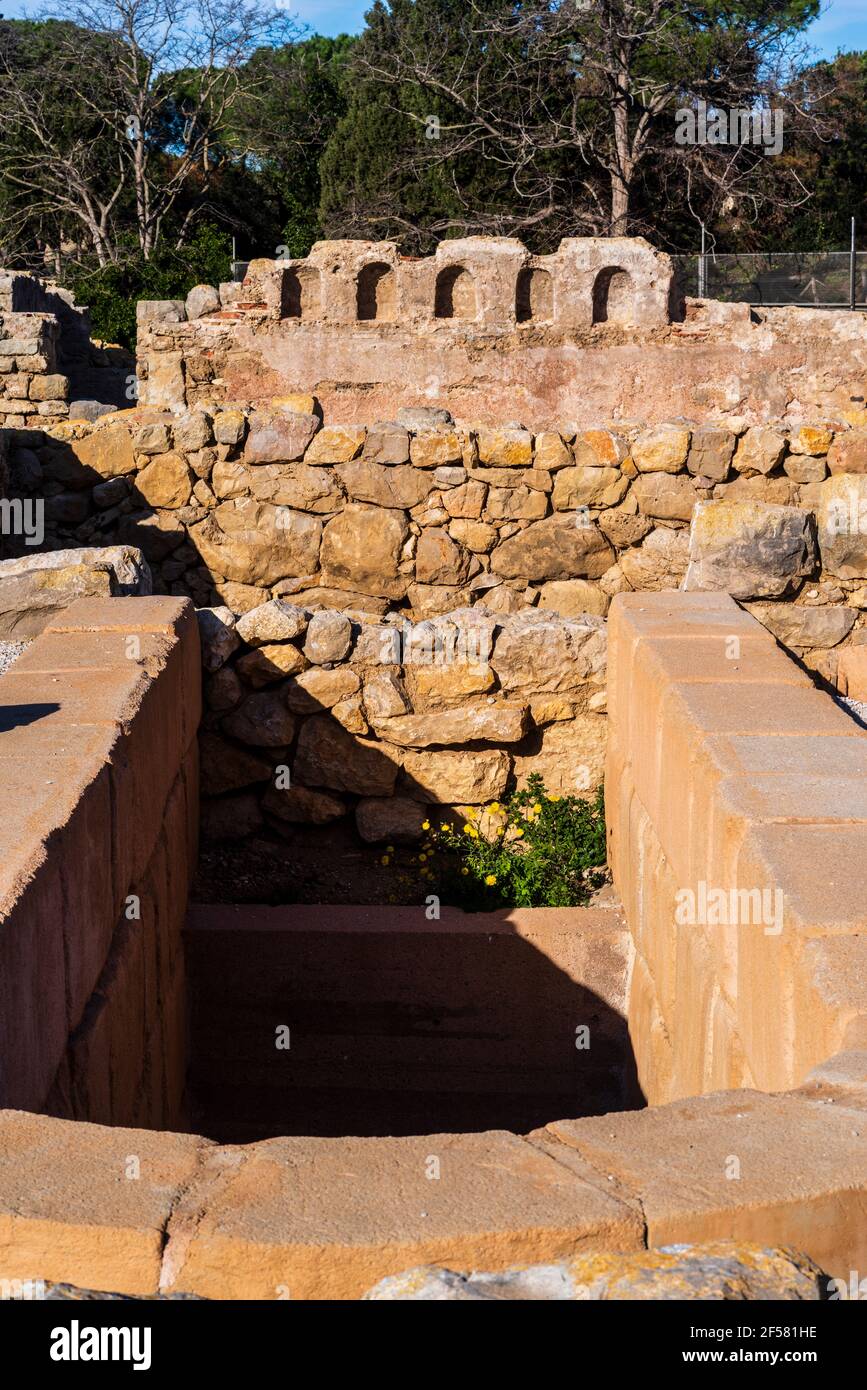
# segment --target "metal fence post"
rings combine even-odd
[[[849,302],[850,311],[854,311],[856,306],[856,220],[854,216],[851,219],[850,271],[849,292],[850,304]]]

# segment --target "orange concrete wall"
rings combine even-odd
[[[190,910],[184,944],[190,1004],[192,1126],[216,1139],[240,1142],[280,1135],[389,1135],[501,1128],[523,1133],[551,1119],[623,1109],[637,1102],[625,1018],[630,945],[623,915],[614,908],[509,910],[470,914],[444,907],[438,920],[428,920],[424,907],[283,906],[220,906],[197,904]],[[290,1027],[289,1047],[276,1047],[277,1029]]]
[[[200,1137],[78,1124],[8,1111],[0,1112],[0,1271],[6,1280],[48,1279],[125,1293],[186,1292],[219,1299],[356,1299],[381,1278],[423,1264],[488,1271],[607,1250],[632,1251],[683,1242],[725,1239],[795,1247],[840,1279],[867,1266],[867,1233],[863,1219],[867,1182],[867,1053],[840,1058],[798,1091],[770,1096],[747,1091],[709,1096],[642,1111],[555,1122],[525,1138],[501,1131],[397,1138],[280,1138],[246,1146],[220,1147]]]
[[[199,642],[194,612],[189,600],[170,598],[78,600],[34,641],[0,682],[0,1105],[113,1124],[180,1125],[184,1117],[185,1005],[180,934],[195,854],[198,813],[196,734],[200,713]]]
[[[768,632],[724,593],[622,594],[612,604],[609,625],[609,738],[606,790],[610,861],[637,950],[628,1008],[640,1083],[652,1104],[741,1085],[777,1091],[800,1083],[811,1068],[842,1047],[864,1046],[867,1028],[867,734],[782,651]]]

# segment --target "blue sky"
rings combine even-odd
[[[828,0],[822,15],[809,32],[809,39],[821,57],[833,57],[838,50],[867,50],[867,0]],[[318,33],[333,35],[342,32],[358,32],[363,26],[363,17],[372,0],[282,0],[280,8],[287,8]],[[41,6],[30,0],[0,0],[0,14],[9,18],[31,14]],[[62,3],[53,7],[61,10]]]

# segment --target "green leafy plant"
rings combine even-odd
[[[602,789],[593,800],[547,794],[539,774],[532,774],[525,787],[501,803],[495,803],[460,823],[448,823],[429,831],[430,851],[425,853],[427,882],[438,879],[444,901],[472,910],[508,907],[568,906],[583,904],[605,879],[606,840]]]

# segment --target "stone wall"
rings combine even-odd
[[[725,594],[621,595],[611,609],[609,680],[610,730],[605,781],[610,863],[636,947],[628,1014],[640,1081],[651,1104],[744,1085],[770,1091],[798,1085],[815,1066],[837,1050],[863,1047],[867,1038],[867,936],[865,932],[864,866],[867,859],[867,733],[782,652],[763,628]]]
[[[401,421],[367,427],[323,425],[312,396],[275,399],[267,409],[138,410],[13,433],[10,460],[12,494],[45,500],[46,548],[123,543],[140,547],[153,566],[156,590],[192,596],[199,607],[225,605],[238,615],[276,596],[309,608],[338,608],[375,615],[400,610],[421,618],[469,605],[502,615],[534,607],[602,616],[617,592],[705,587],[730,590],[824,676],[835,678],[838,646],[860,643],[867,604],[867,424],[836,420],[796,426],[752,426],[730,416],[714,424],[547,429],[464,427],[412,410]]]
[[[363,841],[420,839],[429,806],[475,806],[494,801],[533,772],[541,774],[549,793],[588,794],[601,784],[605,745],[605,623],[596,615],[568,618],[535,610],[499,618],[482,608],[462,609],[422,623],[360,621],[338,611],[306,609],[275,598],[237,619],[227,607],[199,611],[206,679],[201,752],[204,832],[211,838],[233,838],[268,827],[285,831],[302,823],[325,824],[352,813]]]
[[[196,850],[198,811],[197,729],[200,711],[200,654],[195,620],[189,602],[169,598],[79,600],[52,622],[0,679],[0,760],[3,807],[3,858],[0,910],[0,1105],[109,1124],[183,1126],[186,1064],[184,979],[180,935]]]
[[[13,429],[40,428],[43,423],[68,417],[69,378],[58,370],[59,323],[53,315],[41,312],[7,312],[0,309],[0,426]]]
[[[319,242],[304,261],[251,261],[243,285],[197,286],[185,301],[139,303],[138,370],[142,402],[159,407],[236,402],[260,403],[275,395],[301,391],[318,395],[331,422],[374,422],[421,403],[448,408],[458,418],[493,425],[516,417],[537,431],[573,419],[662,421],[681,414],[702,422],[724,413],[739,413],[753,422],[863,409],[867,330],[865,315],[791,308],[751,310],[748,305],[698,300],[677,301],[670,259],[639,238],[566,239],[554,255],[534,257],[518,240],[481,237],[442,242],[433,257],[403,258],[392,242]]]

